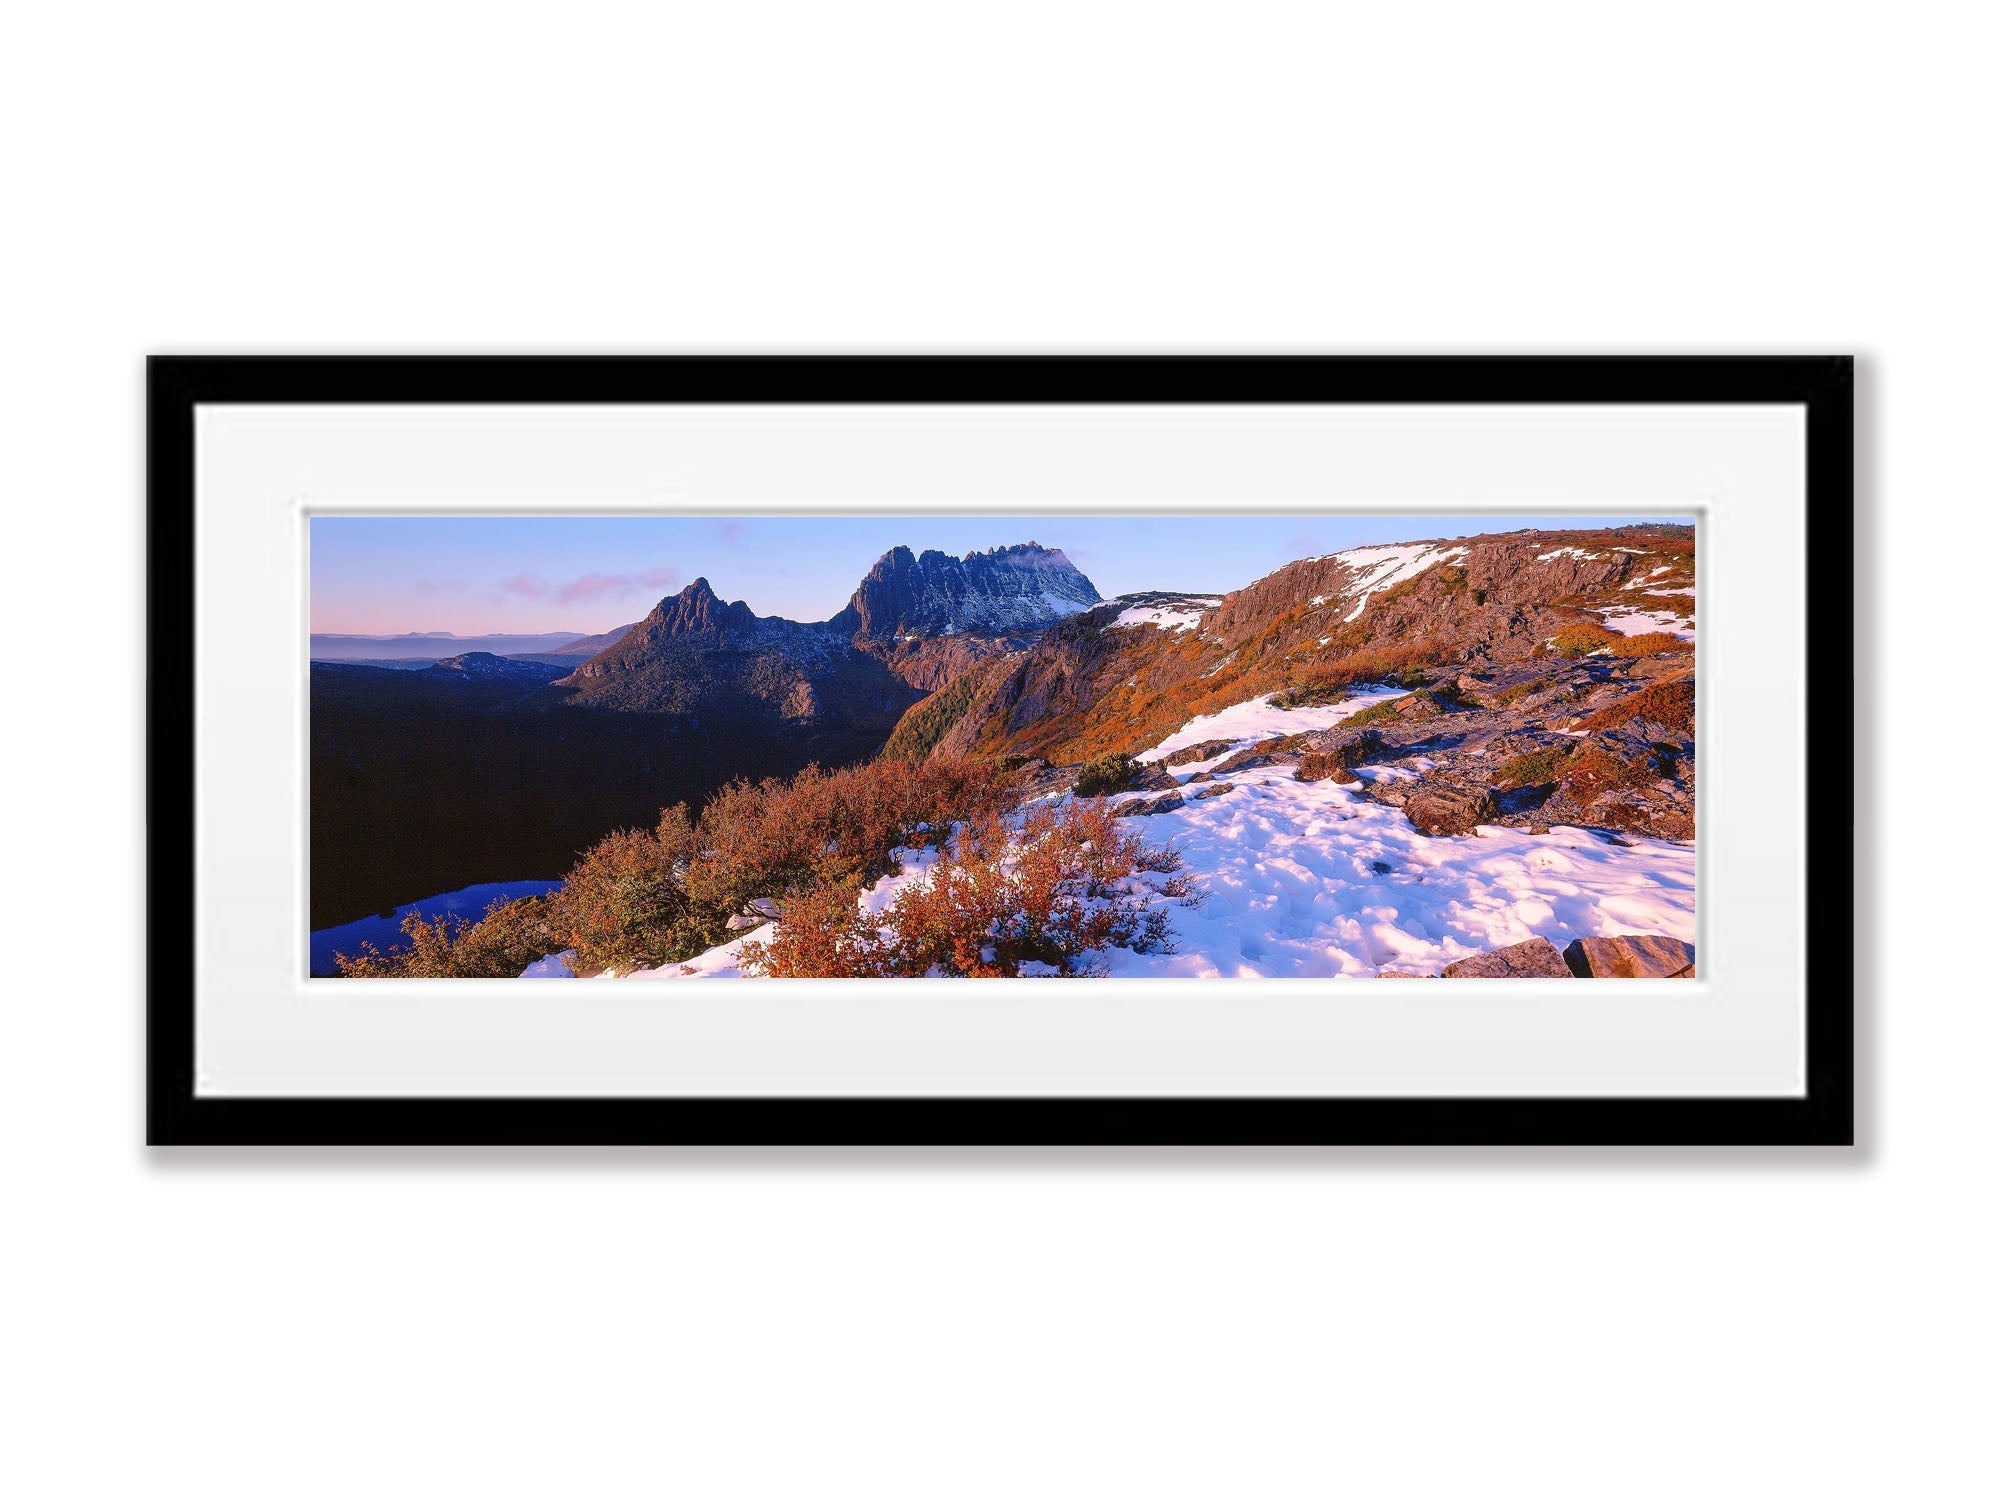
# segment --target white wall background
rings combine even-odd
[[[397,4],[19,8],[0,52],[0,492],[6,503],[5,1089],[0,1089],[0,1490],[24,1495],[685,1494],[1959,1494],[1994,1485],[1996,1022],[1985,799],[1944,790],[1988,775],[1990,605],[1996,492],[1992,23],[1973,6],[1125,6],[1018,3],[956,18],[924,5],[514,8]],[[1864,1069],[1871,1145],[1853,1156],[1244,1154],[747,1157],[658,1154],[147,1156],[140,1143],[141,356],[149,351],[717,350],[1855,351],[1864,355],[1865,772]]]

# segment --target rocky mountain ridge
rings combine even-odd
[[[1336,735],[1278,736],[1205,774],[1208,781],[1253,765],[1298,765],[1300,776],[1343,775],[1362,763],[1390,768],[1369,780],[1368,796],[1404,807],[1422,830],[1459,835],[1484,822],[1535,830],[1558,822],[1677,839],[1694,836],[1693,535],[1689,526],[1637,526],[1604,531],[1530,532],[1364,548],[1298,561],[1216,601],[1172,595],[1144,605],[1117,600],[1056,625],[1026,649],[980,663],[910,712],[889,741],[889,753],[1023,755],[1060,767],[1114,752],[1136,753],[1203,715],[1267,694],[1276,707],[1337,702],[1358,684],[1398,683],[1409,690]],[[1156,807],[1135,803],[1134,814],[1163,810],[1192,794],[1161,785]]]
[[[897,546],[877,560],[844,608],[828,622],[833,628],[852,637],[880,640],[973,632],[993,636],[1032,635],[1101,601],[1097,589],[1061,552],[1032,541],[954,557],[933,549],[914,555],[908,547]]]

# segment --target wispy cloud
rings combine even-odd
[[[557,602],[566,604],[603,598],[620,598],[639,591],[655,594],[680,587],[680,573],[673,568],[655,568],[632,574],[609,574],[589,573],[569,581],[554,592]]]
[[[501,580],[499,586],[503,593],[530,599],[549,599],[564,605],[602,599],[619,599],[638,592],[655,593],[679,588],[681,579],[679,570],[672,568],[654,568],[631,573],[588,573],[557,584],[539,574],[521,573]]]

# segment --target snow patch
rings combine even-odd
[[[1546,562],[1565,556],[1573,556],[1581,560],[1602,560],[1603,554],[1593,553],[1574,546],[1564,546],[1538,556],[1537,561]]]
[[[1434,547],[1424,543],[1366,547],[1331,555],[1347,566],[1352,576],[1347,591],[1359,590],[1359,597],[1351,613],[1344,617],[1343,623],[1351,623],[1360,617],[1371,594],[1416,577],[1431,567],[1468,554],[1466,546]]]
[[[1272,706],[1271,695],[1264,695],[1194,719],[1150,749],[1134,757],[1141,763],[1154,762],[1186,746],[1219,740],[1230,740],[1232,747],[1207,761],[1174,767],[1175,774],[1186,777],[1208,768],[1238,748],[1266,739],[1332,727],[1373,704],[1405,695],[1409,689],[1380,683],[1353,686],[1349,697],[1338,703],[1287,710]]]
[[[1628,591],[1650,587],[1649,580],[1663,573],[1672,571],[1671,565],[1664,565],[1653,569],[1648,573],[1623,585],[1623,590]]]
[[[1220,604],[1221,599],[1189,600],[1180,604],[1150,607],[1134,607],[1123,610],[1111,624],[1111,628],[1135,628],[1145,625],[1154,625],[1164,631],[1181,632],[1197,628],[1204,613]]]
[[[1670,633],[1682,640],[1691,641],[1695,639],[1694,623],[1666,610],[1640,610],[1625,606],[1610,606],[1599,611],[1605,627],[1626,637],[1652,633]]]

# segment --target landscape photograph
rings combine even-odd
[[[310,523],[308,974],[325,979],[1196,978],[1688,978],[1696,976],[1696,536],[1692,517],[1474,515],[315,516]]]

